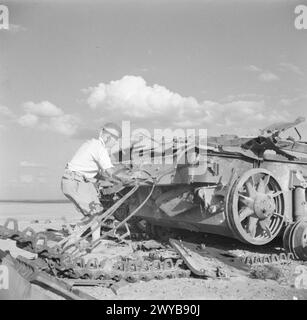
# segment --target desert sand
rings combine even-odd
[[[111,289],[100,287],[82,287],[81,289],[98,299],[119,300],[125,299],[130,300],[143,299],[147,300],[164,299],[162,300],[173,299],[205,300],[228,299],[276,299],[280,300],[287,299],[294,300],[307,299],[307,290],[303,289],[298,289],[294,288],[293,275],[296,264],[284,266],[282,270],[283,274],[280,278],[275,280],[269,279],[254,279],[242,276],[225,279],[214,280],[197,278],[154,280],[146,282],[131,283],[119,289],[116,295]],[[77,222],[81,217],[70,203],[0,203],[0,225],[8,218],[14,218],[18,220],[20,230],[23,230],[26,226],[30,226],[36,231],[46,230],[47,228],[59,230],[63,224]],[[250,248],[243,245],[234,240],[212,235],[204,235],[204,242],[213,242],[219,246],[239,255],[253,252],[256,248]],[[3,250],[9,250],[13,256],[22,255],[30,258],[34,255],[17,248],[12,240],[0,240],[0,248]],[[277,241],[274,245],[276,250],[282,244]],[[261,250],[269,250],[273,247],[269,247]]]

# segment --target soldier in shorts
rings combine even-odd
[[[97,189],[95,184],[99,175],[106,175],[112,178],[125,182],[129,181],[131,177],[124,173],[115,173],[115,169],[110,158],[109,151],[118,141],[121,137],[122,133],[120,127],[112,123],[107,123],[100,131],[98,139],[91,139],[82,144],[70,162],[67,163],[61,183],[61,187],[64,194],[75,206],[77,210],[87,217],[97,214],[103,211],[103,207],[99,199],[99,192]],[[92,239],[95,240],[100,237],[100,229],[98,228],[92,235]]]

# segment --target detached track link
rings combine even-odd
[[[260,265],[276,263],[280,264],[283,263],[289,263],[293,261],[297,261],[292,253],[282,253],[278,254],[272,254],[265,256],[253,255],[242,258],[242,260],[245,264],[252,265]]]
[[[8,219],[2,227],[0,224],[0,239],[10,239],[16,241],[17,246],[27,251],[38,254],[38,259],[34,262],[40,270],[48,271],[52,274],[58,277],[67,277],[75,279],[105,280],[107,284],[112,280],[115,282],[123,279],[129,282],[148,281],[155,279],[159,280],[169,278],[181,278],[190,276],[190,270],[180,268],[183,261],[178,259],[174,265],[172,258],[162,261],[158,259],[154,260],[143,260],[137,261],[129,260],[116,262],[111,272],[105,272],[103,269],[105,259],[98,261],[98,259],[89,259],[86,264],[84,258],[78,258],[72,259],[70,255],[62,252],[64,251],[58,246],[48,247],[47,242],[47,236],[40,232],[36,234],[33,229],[28,227],[22,231],[18,231],[18,222],[14,219]],[[11,224],[14,228],[8,228]]]

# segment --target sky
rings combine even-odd
[[[274,122],[293,121],[299,116],[306,116],[307,90],[307,30],[296,30],[294,23],[296,18],[295,7],[307,1],[275,0],[225,1],[199,0],[126,0],[78,1],[66,0],[46,1],[22,0],[16,1],[1,1],[9,10],[9,29],[0,31],[0,199],[63,199],[59,182],[65,165],[85,139],[93,137],[103,123],[110,121],[120,124],[124,120],[129,120],[134,128],[207,128],[209,135],[229,134],[250,135]],[[307,126],[302,124],[299,128],[307,140]]]

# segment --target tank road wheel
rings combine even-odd
[[[294,228],[294,224],[295,226],[297,222],[291,222],[286,228],[283,235],[283,246],[287,253],[288,252],[292,252],[291,247],[291,241]]]
[[[231,188],[226,201],[226,217],[230,228],[234,236],[241,241],[256,245],[263,245],[268,243],[276,237],[281,229],[284,221],[285,211],[285,198],[281,186],[269,170],[258,168],[260,169],[252,169],[243,174],[233,185]]]
[[[285,231],[284,235],[283,240],[284,247],[286,251],[292,253],[296,259],[300,260],[307,261],[307,221],[303,220],[300,220],[296,222],[289,225]]]

